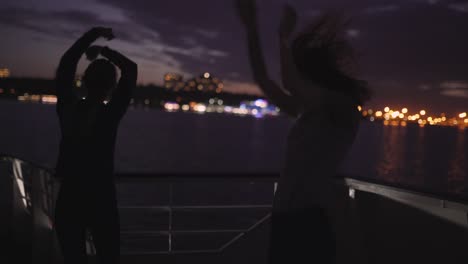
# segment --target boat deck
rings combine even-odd
[[[121,218],[122,248],[121,263],[267,263],[271,203],[275,189],[276,175],[258,174],[231,175],[227,174],[211,175],[161,175],[119,174],[118,179],[118,193]],[[337,191],[344,200],[339,209],[341,214],[336,224],[338,234],[338,263],[466,263],[468,259],[468,203],[444,198],[433,195],[350,178],[337,179]],[[17,159],[4,157],[0,162],[1,207],[3,213],[0,235],[8,238],[7,263],[62,263],[53,229],[53,212],[57,183],[47,169]],[[88,250],[91,260],[94,252],[90,239]]]

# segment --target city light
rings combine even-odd
[[[224,86],[223,82],[218,78],[215,77],[207,71],[202,74],[194,77],[188,80],[184,80],[183,76],[179,74],[173,73],[166,73],[164,76],[164,88],[176,92],[182,91],[189,92],[195,92],[197,91],[211,93],[221,93]]]
[[[384,115],[384,119],[388,121],[390,118],[390,114],[389,113],[385,113]]]
[[[254,102],[255,106],[262,108],[266,108],[268,106],[268,102],[266,100],[260,99],[258,99]]]
[[[54,95],[43,95],[41,100],[42,100],[43,103],[54,104],[58,103],[57,102],[57,97]]]
[[[225,106],[224,108],[224,112],[227,113],[231,113],[233,111],[233,107],[229,106]]]
[[[0,68],[0,78],[6,78],[10,77],[10,70],[7,68]]]
[[[463,129],[468,128],[468,116],[467,112],[463,112],[453,117],[447,117],[445,113],[423,117],[427,114],[426,110],[420,110],[419,113],[412,114],[406,107],[402,108],[400,113],[400,110],[395,110],[388,106],[387,106],[382,110],[377,110],[369,109],[367,110],[362,107],[361,112],[362,117],[372,122],[382,121],[383,125],[390,126],[400,126],[404,127],[410,125],[411,123],[415,123],[422,127],[427,125],[436,126],[455,126],[459,127]]]
[[[216,94],[223,85],[221,79],[214,77],[208,71],[184,82],[182,75],[170,73],[164,75],[164,86],[159,89],[170,89],[170,91],[163,91],[163,96],[158,98],[150,89],[132,98],[130,103],[133,107],[158,108],[170,112],[179,112],[214,113],[234,115],[249,116],[260,118],[267,116],[277,116],[281,114],[280,109],[263,98],[247,99],[252,96],[247,97],[227,93],[220,95]],[[386,106],[380,109],[375,107],[366,109],[360,105],[355,105],[356,109],[360,111],[362,118],[372,122],[395,126],[411,126],[413,123],[422,127],[427,125],[440,126],[456,126],[464,129],[468,127],[468,115],[466,110],[451,116],[444,113],[437,114],[429,109],[412,112],[406,107],[396,107]],[[38,94],[33,90],[24,89],[19,85],[0,88],[1,97],[12,99],[22,102],[26,102],[49,104],[57,104],[57,99],[53,90],[47,94]],[[75,81],[76,86],[81,86],[81,81],[79,77]]]
[[[263,99],[259,99],[252,101],[246,101],[242,102],[239,106],[225,105],[223,100],[216,98],[211,98],[208,100],[208,104],[193,102],[186,104],[179,105],[178,103],[174,102],[167,102],[163,104],[166,111],[171,112],[179,111],[181,110],[185,112],[192,111],[198,113],[218,113],[231,114],[243,116],[252,116],[256,118],[262,118],[266,116],[275,116],[279,115],[280,109],[273,105],[270,105],[267,101]]]
[[[172,102],[166,102],[164,105],[164,109],[167,111],[175,111],[179,110],[180,107],[178,103]]]
[[[202,113],[206,112],[207,108],[206,105],[199,103],[200,104],[196,104],[193,108],[195,112]]]

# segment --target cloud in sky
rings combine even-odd
[[[112,26],[116,32],[117,39],[107,44],[124,52],[140,64],[140,82],[150,82],[161,83],[164,72],[171,71],[183,73],[185,78],[207,71],[227,82],[226,89],[258,92],[258,88],[252,84],[252,73],[249,63],[244,32],[237,18],[230,0],[173,0],[169,1],[123,0],[82,0],[78,2],[71,0],[4,0],[0,9],[0,33],[4,38],[0,52],[0,62],[24,75],[34,75],[39,71],[43,77],[51,77],[61,54],[79,35],[92,26],[97,25]],[[439,93],[449,89],[439,86],[445,80],[459,80],[468,83],[468,34],[460,34],[460,28],[468,24],[466,12],[467,1],[403,0],[315,0],[258,0],[259,21],[263,51],[271,78],[280,81],[277,30],[282,3],[289,2],[298,9],[300,25],[310,22],[314,17],[332,7],[352,19],[346,34],[356,49],[360,67],[356,70],[363,79],[368,79],[376,97],[387,101],[406,96],[407,90],[433,97],[434,102],[440,102],[441,107],[453,107]],[[396,86],[378,85],[385,80],[399,80]],[[420,84],[427,84],[431,89],[422,91]],[[451,100],[459,100],[452,96]]]
[[[448,5],[449,8],[455,11],[464,13],[468,13],[468,2],[463,2],[465,3],[453,3]]]
[[[462,81],[445,81],[447,82],[442,82],[440,86],[443,89],[468,89],[468,82]]]
[[[441,83],[440,88],[441,86],[441,90],[440,94],[447,96],[454,97],[464,98],[468,98],[468,82],[462,81],[448,81]]]
[[[425,91],[431,90],[432,87],[428,84],[421,84],[418,88],[420,89],[418,90]]]
[[[125,51],[137,54],[137,61],[152,59],[145,64],[157,65],[157,68],[163,68],[165,64],[168,70],[189,74],[192,69],[184,68],[184,60],[189,59],[203,63],[207,61],[213,63],[220,59],[228,57],[228,53],[224,51],[207,47],[199,41],[197,37],[213,40],[218,36],[219,32],[198,28],[192,32],[196,37],[184,33],[184,40],[176,44],[168,43],[162,38],[157,28],[150,28],[131,18],[127,13],[121,12],[116,16],[102,15],[97,13],[93,2],[88,9],[82,7],[79,9],[57,8],[61,5],[58,2],[54,9],[41,9],[18,6],[9,6],[0,9],[0,25],[12,27],[19,31],[30,32],[44,36],[50,39],[60,39],[72,41],[78,37],[91,27],[98,25],[113,27],[116,36],[116,40],[106,44],[120,48],[125,47]]]
[[[158,41],[160,38],[158,32],[149,30],[138,26],[130,21],[119,21],[105,20],[93,12],[81,10],[40,10],[28,8],[9,8],[5,9],[0,9],[0,24],[17,28],[19,30],[28,30],[35,32],[42,33],[50,37],[68,39],[73,39],[78,37],[93,26],[100,25],[106,26],[114,28],[119,39],[128,42],[136,44],[147,41]]]
[[[215,31],[209,30],[198,28],[194,30],[196,31],[195,32],[202,36],[207,38],[210,39],[215,39],[219,36],[219,32]]]
[[[465,90],[459,89],[454,90],[450,89],[451,90],[445,90],[441,91],[441,94],[446,96],[453,97],[465,98],[468,99],[468,90],[464,89]]]
[[[359,37],[361,32],[357,29],[348,29],[346,32],[347,36],[351,38],[355,38]]]
[[[399,6],[395,5],[384,5],[382,6],[375,6],[364,9],[364,13],[369,14],[373,14],[371,15],[387,12],[393,12],[398,10],[399,8]]]
[[[440,0],[427,0],[427,3],[431,4],[429,5],[434,5],[440,2]]]

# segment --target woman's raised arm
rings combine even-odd
[[[81,57],[86,51],[90,45],[100,37],[103,37],[109,40],[113,38],[112,30],[110,28],[96,27],[87,32],[81,37],[65,52],[60,61],[56,74],[56,90],[58,101],[58,107],[63,104],[72,102],[76,99],[73,90],[74,85],[73,84],[76,72],[77,65]]]
[[[239,16],[246,29],[248,44],[248,49],[250,62],[252,69],[255,82],[257,83],[268,98],[283,111],[292,116],[297,116],[298,111],[296,102],[294,98],[283,91],[278,84],[277,84],[268,76],[268,72],[265,63],[259,37],[256,15],[255,1],[251,0],[236,0]]]

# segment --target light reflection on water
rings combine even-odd
[[[363,126],[354,147],[341,170],[345,173],[349,172],[353,175],[375,181],[403,187],[408,187],[420,191],[457,197],[463,199],[468,199],[468,161],[467,157],[468,147],[467,134],[468,130],[461,130],[457,128],[429,127],[422,128],[410,125],[406,127],[390,126],[363,123]]]
[[[383,136],[381,158],[380,162],[376,166],[376,178],[380,180],[381,179],[392,183],[400,181],[405,167],[405,144],[404,140],[406,135],[406,127],[402,127],[388,126],[383,131]]]
[[[466,137],[466,133],[460,130],[457,134],[456,149],[448,171],[448,186],[449,192],[460,194],[466,191],[466,183],[468,167],[467,166],[467,155],[465,149],[467,144]]]
[[[170,113],[152,110],[131,109],[122,122],[119,132],[115,158],[117,171],[202,173],[225,172],[239,173],[246,172],[278,172],[282,170],[287,133],[291,121],[284,117],[261,119],[213,114],[202,115],[179,113]],[[340,171],[346,174],[386,183],[408,187],[429,192],[453,195],[468,200],[468,131],[450,127],[423,127],[409,124],[405,127],[386,126],[377,123],[363,122],[354,146]],[[54,166],[57,153],[59,135],[55,107],[48,105],[21,104],[0,102],[0,122],[2,126],[0,133],[0,153],[8,153],[32,160],[50,167]]]

